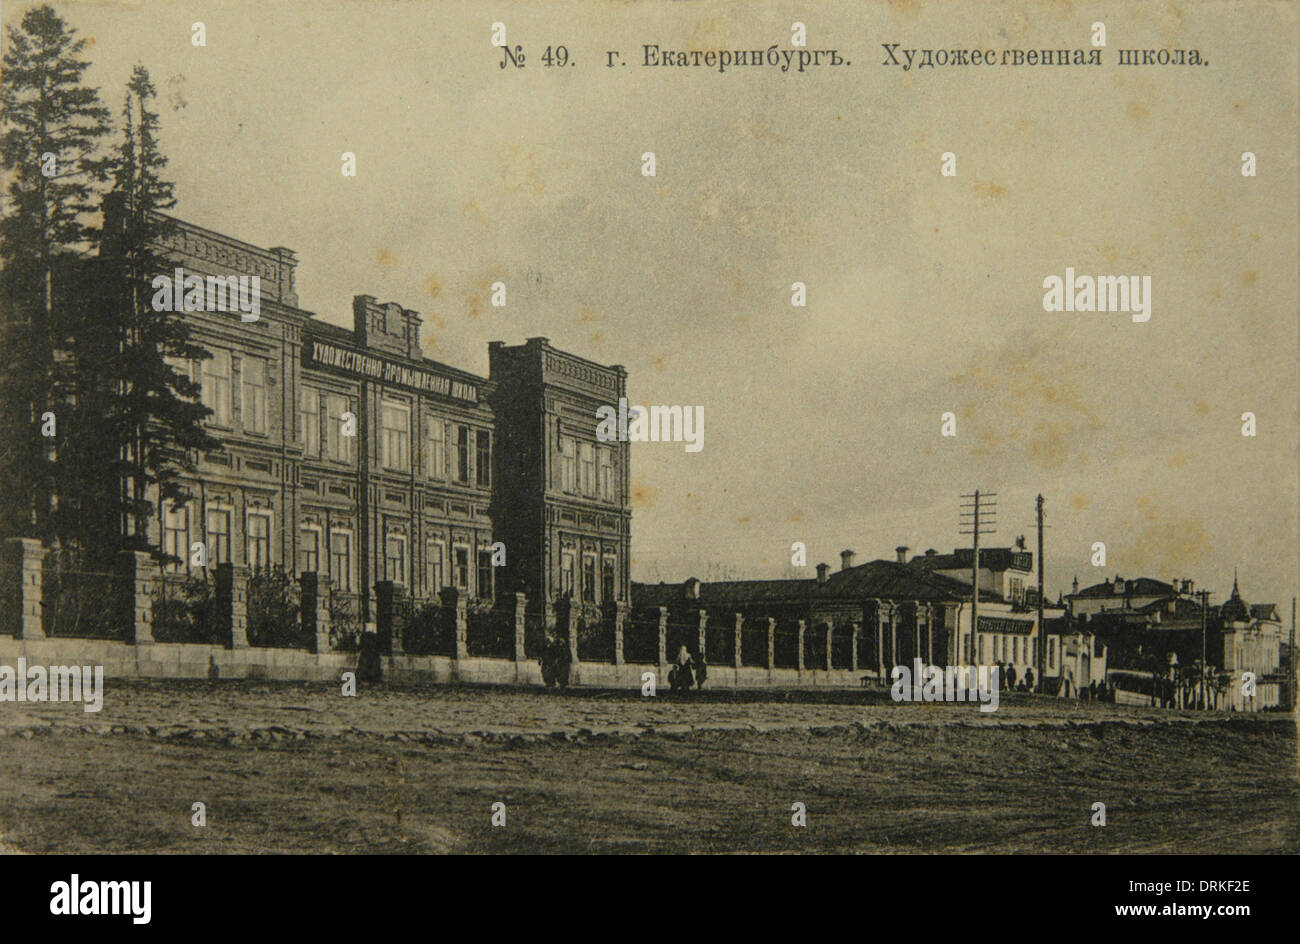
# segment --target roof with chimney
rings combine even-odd
[[[859,603],[867,599],[877,599],[926,603],[952,603],[968,601],[970,593],[969,585],[952,578],[919,570],[897,561],[876,560],[830,573],[823,584],[815,577],[797,579],[723,581],[699,584],[698,604],[702,607],[731,604],[832,602],[842,600]],[[633,602],[637,605],[669,605],[685,599],[684,584],[632,584]],[[981,601],[1001,602],[1001,598],[991,590],[981,590]]]

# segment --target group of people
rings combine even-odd
[[[1009,692],[1032,692],[1034,684],[1034,674],[1031,668],[1026,669],[1023,677],[1019,678],[1014,665],[998,662],[997,667],[1001,690]]]
[[[669,670],[668,679],[671,689],[676,692],[690,690],[693,686],[701,690],[707,678],[708,669],[704,654],[700,653],[698,659],[694,658],[686,646],[682,645]]]

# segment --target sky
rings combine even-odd
[[[159,89],[163,141],[183,218],[258,245],[294,248],[300,304],[325,320],[349,326],[352,295],[369,294],[422,312],[427,356],[486,375],[488,342],[540,336],[584,358],[627,367],[631,402],[704,407],[704,449],[660,442],[632,444],[633,579],[811,576],[816,562],[892,557],[897,544],[948,551],[969,540],[958,533],[958,497],[977,488],[998,493],[997,546],[1024,534],[1034,547],[1034,496],[1045,496],[1048,593],[1113,577],[1191,578],[1226,600],[1235,566],[1248,601],[1286,603],[1297,591],[1300,466],[1297,11],[1293,3],[870,3],[498,2],[480,12],[455,2],[145,2],[53,4],[91,45],[89,78],[116,112],[132,64],[144,63]],[[642,43],[683,50],[788,48],[794,20],[807,24],[809,49],[837,49],[849,65],[807,71],[643,67]],[[907,48],[1088,49],[1095,21],[1108,25],[1103,67],[885,67],[884,42]],[[1123,313],[1043,311],[1043,279],[1077,273],[1152,277],[1152,318],[1141,325]],[[1117,67],[1118,49],[1200,49],[1207,67]],[[501,69],[490,31],[499,20],[527,65]],[[543,49],[562,43],[574,66],[545,69]],[[807,544],[808,569],[790,569],[794,541]],[[507,283],[507,307],[489,305],[489,286]],[[1242,152],[1256,154],[1257,177],[1241,176]],[[793,282],[807,285],[807,307],[790,305]],[[340,174],[342,152],[356,154],[357,177]],[[643,152],[655,152],[656,177],[640,174]],[[944,152],[956,155],[956,177],[939,174]],[[945,411],[956,414],[957,436],[940,435]],[[1241,436],[1244,412],[1256,414],[1257,436]],[[1106,543],[1106,566],[1090,564],[1096,541]],[[208,45],[192,45],[192,24],[202,21]],[[618,50],[627,66],[606,67],[605,50]],[[27,7],[5,3],[6,25]]]

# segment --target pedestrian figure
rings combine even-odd
[[[1025,671],[1024,682],[1025,690],[1031,693],[1034,689],[1034,677],[1033,670],[1028,667]]]
[[[694,672],[695,678],[695,682],[697,689],[702,689],[707,677],[708,671],[705,652],[702,649],[696,662]]]
[[[673,690],[687,691],[691,688],[694,682],[691,665],[692,661],[690,654],[686,646],[682,645],[674,661],[675,671],[670,672],[670,683]]]
[[[1017,679],[1017,674],[1014,665],[1010,665],[1007,669],[1007,686],[1008,690],[1015,690]]]
[[[572,657],[569,642],[566,638],[557,637],[556,644],[556,656],[554,668],[557,686],[562,689],[566,688],[570,680]]]
[[[997,661],[997,666],[999,682],[999,686],[1001,690],[1006,691],[1010,689],[1010,682],[1007,673],[1007,666],[1001,661]]]
[[[382,679],[382,671],[379,648],[379,637],[374,623],[366,623],[364,630],[360,635],[359,646],[359,655],[357,671],[357,680],[367,683],[378,682]]]

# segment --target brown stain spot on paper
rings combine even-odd
[[[797,524],[802,523],[804,519],[803,513],[799,510],[795,510],[790,515],[788,519],[788,523]]]
[[[506,190],[513,193],[531,193],[539,196],[547,190],[541,174],[541,158],[539,152],[516,145],[511,147],[506,155],[502,157],[501,178]]]
[[[631,501],[634,506],[648,510],[654,507],[658,494],[658,490],[642,482],[634,482],[631,491]]]
[[[751,520],[750,516],[746,515],[738,518],[738,524],[743,525],[748,525]]]
[[[583,305],[574,320],[575,325],[583,325],[594,324],[604,320],[603,316],[599,315],[593,310],[589,306]]]
[[[1204,399],[1198,398],[1193,405],[1196,413],[1201,416],[1209,415],[1209,407],[1207,403]]]
[[[439,280],[435,276],[430,276],[426,279],[425,286],[426,294],[431,298],[437,298],[441,291],[442,286]]]
[[[972,185],[972,189],[978,194],[992,200],[999,200],[1009,195],[1010,189],[994,181],[984,184],[977,183]]]
[[[663,355],[656,355],[652,360],[652,365],[657,372],[663,372],[665,369],[667,364],[666,359]]]
[[[483,312],[481,299],[477,294],[471,293],[466,293],[465,297],[467,305],[468,316],[473,320],[479,319]]]
[[[1082,512],[1090,505],[1090,501],[1086,494],[1080,493],[1076,493],[1070,497],[1069,502],[1071,508],[1076,512]]]
[[[1142,520],[1142,526],[1130,541],[1116,549],[1117,564],[1122,568],[1150,572],[1192,572],[1204,563],[1206,557],[1213,549],[1208,530],[1200,516],[1177,503],[1167,503],[1157,495],[1149,494],[1138,498],[1138,507]]]
[[[1244,285],[1250,286],[1256,283],[1259,276],[1257,270],[1246,270],[1241,273],[1241,280]]]
[[[1132,99],[1127,106],[1127,116],[1135,122],[1139,122],[1146,118],[1151,112],[1148,107],[1136,99]]]
[[[972,456],[976,458],[998,455],[1022,456],[1039,468],[1054,471],[1070,466],[1082,467],[1092,461],[1088,435],[1103,428],[1101,416],[1088,393],[1091,381],[1085,369],[1049,356],[1061,342],[1060,331],[1055,336],[1021,341],[999,350],[999,372],[986,372],[976,363],[951,378],[951,382],[971,398],[964,401],[958,416],[967,418],[964,432],[959,425],[959,436],[970,436]],[[1004,418],[1017,415],[1025,418],[1020,428],[1025,440],[1013,439],[1005,430]],[[979,401],[979,409],[974,408],[972,401]]]
[[[379,249],[376,255],[376,265],[382,269],[391,269],[397,266],[397,258],[394,252],[388,249]]]

